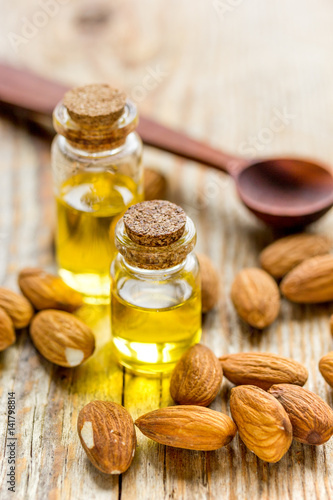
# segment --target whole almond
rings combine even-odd
[[[207,406],[214,400],[218,393],[221,386],[223,376],[221,364],[213,352],[207,347],[201,344],[198,344],[191,347],[181,358],[173,371],[170,383],[170,394],[174,401],[182,405],[192,405]]]
[[[30,301],[37,310],[48,309],[58,309],[72,312],[79,308],[83,304],[82,295],[71,288],[59,277],[38,268],[25,268],[19,273],[18,280],[19,286],[22,292]]]
[[[301,234],[292,235],[279,239],[268,246],[260,253],[260,262],[262,267],[270,274],[276,278],[281,278],[292,269],[305,260],[320,255],[328,254],[331,247],[331,242],[326,236],[314,234],[301,233]]]
[[[66,367],[73,367],[79,365],[94,353],[95,345],[95,338],[90,328],[76,317],[67,312],[49,309],[38,313],[34,318],[30,327],[30,334],[33,342],[37,350],[48,360],[58,365]]]
[[[280,307],[280,296],[278,287],[272,277],[264,271],[258,268],[246,268],[238,273],[232,285],[231,292],[231,298],[236,309],[239,315],[244,321],[257,328],[261,329],[266,327],[272,323],[278,315]]]
[[[301,303],[317,303],[331,301],[333,300],[333,255],[322,255],[304,261],[287,274],[283,279],[280,285],[281,292],[292,302]]]
[[[218,301],[219,295],[219,281],[217,272],[210,258],[204,254],[198,253],[197,256],[199,262],[201,283],[201,292],[202,308],[202,312],[205,313],[209,311],[214,308]]]
[[[165,176],[159,172],[155,170],[144,167],[144,197],[146,201],[150,200],[163,199],[165,198],[167,186],[167,180]]]
[[[282,405],[286,411],[290,419],[293,429],[293,435],[294,439],[303,443],[315,445],[319,445],[324,443],[329,440],[333,433],[333,412],[326,402],[313,392],[298,386],[287,384],[279,384],[271,387],[269,391]]]
[[[126,471],[131,464],[135,453],[136,443],[136,435],[133,421],[131,416],[124,407],[116,403],[105,401],[92,401],[81,409],[78,417],[77,426],[78,434],[82,445],[89,459],[94,466],[106,474],[120,474]]]
[[[14,328],[20,329],[28,326],[34,314],[33,308],[30,302],[26,298],[21,295],[16,293],[11,290],[1,287],[0,288],[0,307],[4,309],[13,322]]]
[[[223,372],[227,379],[236,385],[255,385],[267,391],[273,384],[286,383],[295,384],[303,386],[307,380],[308,376],[308,371],[302,364],[292,359],[280,356],[270,353],[249,352],[245,353],[231,354],[219,358],[223,368]]]
[[[150,412],[140,417],[136,420],[135,424],[145,436],[161,444],[185,449],[206,451],[218,449],[228,444],[233,438],[237,431],[236,427],[231,418],[224,414],[201,406],[188,406],[186,405],[163,408]]]
[[[332,387],[333,387],[333,351],[327,354],[320,359],[319,365],[319,369],[322,375],[328,384]]]
[[[274,397],[258,387],[254,386],[245,385],[236,387],[231,390],[230,407],[233,418],[237,426],[241,439],[248,448],[261,459],[273,463],[279,461],[288,450],[292,441],[292,427],[287,414],[283,407]]]
[[[13,323],[11,319],[5,311],[4,309],[0,308],[0,351],[4,350],[11,345],[15,343],[16,339]]]

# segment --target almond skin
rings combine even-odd
[[[0,351],[4,350],[11,345],[15,343],[16,339],[13,323],[11,319],[5,311],[4,309],[0,308]]]
[[[78,366],[94,353],[95,345],[95,338],[90,328],[80,320],[67,312],[49,309],[38,313],[34,318],[31,324],[30,333],[33,342],[36,348],[46,359],[55,364],[65,367],[71,367]]]
[[[257,268],[246,268],[238,273],[232,285],[231,292],[231,298],[238,314],[243,320],[252,326],[261,329],[267,327],[275,320],[278,315],[280,307],[280,296],[278,287],[272,277],[267,273],[261,269]]]
[[[226,355],[219,358],[222,365],[224,375],[231,382],[236,385],[254,385],[267,391],[273,384],[288,383],[303,386],[307,380],[308,376],[308,371],[302,364],[292,359],[280,356],[270,353],[263,353],[250,352],[246,353],[242,353]]]
[[[13,322],[14,328],[19,329],[24,328],[28,326],[34,314],[33,308],[30,302],[26,298],[21,295],[16,293],[11,290],[1,287],[0,288],[0,307],[4,309]]]
[[[248,448],[262,460],[273,463],[278,462],[288,450],[292,442],[292,427],[287,414],[283,407],[274,397],[263,390],[255,386],[244,385],[233,388],[231,392],[230,405],[232,416],[237,426],[241,439]]]
[[[317,395],[308,390],[298,386],[287,384],[273,385],[268,392],[275,397],[282,405],[286,411],[290,419],[293,429],[293,435],[294,439],[305,444],[318,445],[322,444],[329,440],[333,433],[333,412],[326,402]]]
[[[94,466],[101,471],[107,474],[120,474],[126,471],[131,464],[135,453],[136,443],[136,435],[133,421],[131,416],[125,408],[116,403],[105,401],[92,401],[81,409],[78,417],[77,426],[78,434],[82,445],[89,459]]]
[[[182,357],[177,364],[172,374],[170,385],[170,392],[171,396],[176,403],[183,405],[191,405],[208,406],[216,397],[220,389],[223,376],[221,364],[213,352],[207,347],[201,344],[198,344],[191,347]]]
[[[164,199],[166,194],[167,186],[167,180],[165,176],[159,172],[155,170],[148,168],[144,168],[144,197],[146,201],[151,200]]]
[[[224,414],[201,406],[186,406],[188,405],[163,408],[150,412],[140,417],[136,420],[135,424],[145,436],[161,444],[184,449],[205,451],[218,449],[228,444],[234,437],[237,431],[236,427],[231,418]]]
[[[284,277],[280,285],[281,293],[292,302],[301,303],[319,303],[333,300],[333,255],[323,255],[306,260],[297,266]]]
[[[214,308],[218,301],[219,295],[219,280],[217,272],[210,258],[204,254],[198,253],[197,256],[199,262],[201,283],[202,312],[205,313],[209,311]]]
[[[305,260],[320,255],[328,254],[331,247],[331,241],[327,237],[322,235],[301,233],[301,234],[292,235],[279,239],[268,246],[260,253],[260,262],[263,269],[276,278],[281,278],[292,269]]]
[[[333,387],[333,351],[327,354],[320,359],[319,365],[319,369],[322,375],[328,384],[332,387]]]
[[[19,273],[18,280],[19,286],[22,292],[30,301],[37,310],[50,309],[58,309],[72,312],[79,308],[83,303],[82,296],[77,292],[65,284],[61,278],[38,268],[25,268]]]

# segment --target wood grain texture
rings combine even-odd
[[[108,81],[125,88],[145,113],[234,154],[248,156],[287,155],[308,156],[333,164],[333,90],[332,39],[333,6],[328,0],[257,0],[241,2],[189,0],[164,2],[160,0],[100,0],[96,2],[73,0],[63,3],[48,23],[14,50],[7,34],[22,32],[22,17],[32,20],[41,7],[38,1],[14,0],[0,5],[0,58],[29,68],[69,84]],[[140,414],[171,403],[167,380],[154,380],[131,376],[116,367],[110,355],[107,311],[86,308],[80,313],[97,334],[97,353],[83,366],[74,370],[54,367],[36,353],[25,330],[18,334],[17,344],[0,354],[0,490],[2,499],[33,500],[102,500],[221,499],[281,500],[333,499],[333,442],[316,448],[296,443],[278,464],[266,464],[248,451],[237,437],[228,447],[215,452],[195,452],[166,448],[150,441],[138,432],[138,449],[131,468],[121,477],[107,477],[92,467],[80,445],[76,430],[77,415],[84,404],[93,399],[109,399],[125,405],[135,418]],[[169,179],[169,199],[182,205],[197,223],[199,240],[197,250],[209,254],[220,273],[221,285],[219,307],[205,316],[203,340],[218,355],[243,351],[269,351],[301,361],[309,370],[308,387],[333,406],[333,393],[318,371],[318,359],[333,348],[328,321],[333,305],[300,306],[283,301],[278,321],[261,333],[240,322],[232,305],[229,294],[234,275],[243,267],[257,265],[259,251],[275,237],[240,204],[231,179],[225,175],[147,148],[144,157],[145,164],[162,170]],[[23,266],[38,266],[54,270],[52,243],[53,205],[48,143],[3,119],[0,123],[0,284],[17,289],[16,274]],[[15,495],[7,491],[5,450],[7,391],[16,391],[17,417],[17,487]],[[231,385],[225,382],[220,395],[210,407],[229,413],[228,398]],[[333,212],[311,228],[328,235],[332,234]]]

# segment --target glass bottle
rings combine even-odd
[[[56,106],[53,116],[54,127],[58,134],[53,141],[52,150],[52,166],[55,196],[57,204],[56,255],[60,275],[68,285],[84,294],[86,302],[95,303],[107,303],[110,298],[110,283],[109,270],[111,261],[116,251],[114,244],[114,231],[116,223],[130,205],[142,200],[143,190],[143,175],[141,163],[142,149],[141,139],[135,131],[138,121],[137,107],[121,92],[107,85],[94,84],[73,89],[66,93],[63,100]]]
[[[196,240],[196,232],[194,224],[181,208],[167,201],[154,200],[140,203],[129,208],[122,219],[117,224],[115,234],[115,243],[119,252],[111,266],[111,320],[114,351],[120,363],[134,372],[149,374],[165,373],[171,371],[183,353],[192,345],[200,341],[201,333],[201,293],[198,262],[193,250]]]

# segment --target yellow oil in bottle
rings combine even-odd
[[[109,272],[111,260],[115,253],[113,233],[116,223],[130,205],[141,200],[136,183],[130,177],[111,171],[101,171],[103,172],[86,171],[76,174],[64,182],[57,197],[57,233],[56,240],[58,265],[60,275],[68,285],[84,294],[87,302],[96,303],[108,303],[110,296],[110,279]]]
[[[191,295],[179,303],[177,296],[177,290],[171,290],[173,285],[165,285],[153,293],[142,282],[140,286],[134,285],[135,290],[125,289],[121,291],[121,295],[114,289],[111,294],[112,328],[113,342],[117,357],[121,363],[132,371],[153,375],[160,372],[166,373],[173,369],[176,363],[184,352],[192,345],[200,341],[201,333],[201,296],[199,287],[190,291]]]

